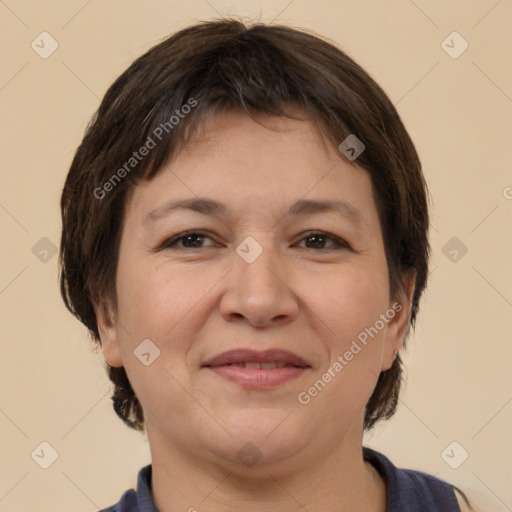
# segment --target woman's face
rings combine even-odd
[[[123,366],[143,407],[151,449],[233,466],[262,468],[277,464],[290,467],[335,453],[344,442],[360,447],[364,409],[381,371],[389,368],[404,336],[410,310],[406,300],[401,308],[390,297],[385,251],[369,173],[343,160],[336,150],[327,145],[311,123],[283,118],[266,118],[267,129],[243,114],[232,112],[210,118],[202,131],[155,178],[136,187],[127,201],[116,279],[118,303],[113,323],[100,307],[97,311],[105,359],[111,366]],[[223,209],[204,208],[202,212],[170,206],[175,202],[202,198],[224,204]],[[302,209],[293,205],[306,201],[337,201],[340,209],[314,208],[311,203],[302,203]],[[229,351],[236,351],[222,360],[206,365],[212,358]],[[270,353],[261,369],[259,363],[267,350],[288,351]],[[182,232],[195,232],[174,242],[169,240]]]

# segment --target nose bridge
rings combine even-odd
[[[275,245],[275,238],[270,230],[267,232],[258,232],[248,236],[237,246],[236,251],[238,257],[235,264],[235,269],[239,275],[247,285],[271,285],[275,290],[276,288],[274,281],[279,280],[277,276],[279,272],[281,258],[278,249]]]
[[[254,324],[262,325],[276,317],[291,316],[296,309],[296,304],[291,291],[286,283],[285,271],[282,259],[278,249],[275,245],[275,238],[271,232],[258,232],[246,237],[236,248],[236,255],[232,272],[230,272],[231,286],[228,294],[224,301],[224,313],[245,317]]]

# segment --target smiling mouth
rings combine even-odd
[[[250,349],[238,348],[219,354],[202,364],[202,368],[240,388],[248,390],[270,390],[298,378],[313,368],[303,358],[287,350],[271,349],[260,351]]]
[[[263,351],[259,351],[247,348],[238,348],[230,350],[217,355],[209,359],[202,364],[203,367],[238,366],[254,369],[267,369],[280,368],[288,366],[301,367],[311,367],[302,357],[287,350],[277,349],[268,349]]]
[[[260,363],[254,361],[249,363],[245,363],[230,364],[212,367],[205,366],[204,369],[208,370],[216,376],[246,390],[268,390],[276,388],[300,377],[305,374],[310,367],[299,367],[288,364],[278,367],[276,362]]]
[[[282,361],[260,362],[255,361],[251,362],[247,361],[247,362],[234,363],[230,363],[222,365],[216,366],[204,366],[212,368],[227,367],[239,367],[254,370],[269,370],[282,368],[287,367],[296,368],[300,367]]]
[[[229,363],[213,366],[204,365],[203,369],[207,370],[217,377],[245,390],[271,390],[282,386],[304,375],[312,367],[308,366],[296,366],[292,364],[281,361],[269,361],[265,362],[251,361],[246,362]]]

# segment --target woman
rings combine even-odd
[[[395,412],[401,381],[400,351],[415,320],[427,277],[429,255],[427,190],[417,153],[391,101],[365,71],[335,46],[301,30],[260,24],[248,28],[238,21],[223,20],[194,25],[166,39],[134,62],[110,87],[73,160],[62,194],[61,289],[65,303],[101,345],[110,379],[114,382],[113,408],[128,426],[147,433],[153,462],[139,471],[137,490],[127,490],[110,512],[199,510],[218,511],[449,511],[468,510],[462,493],[446,482],[419,472],[396,468],[386,456],[362,446],[363,432]]]

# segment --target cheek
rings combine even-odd
[[[132,366],[137,372],[139,363],[133,356],[133,351],[144,339],[150,339],[160,349],[160,355],[156,362],[181,377],[184,382],[189,379],[184,363],[201,329],[211,314],[218,296],[215,290],[226,271],[222,269],[202,268],[195,264],[179,265],[164,261],[153,265],[149,260],[147,264],[120,265],[118,272],[118,319],[123,328],[119,332],[123,339],[121,346],[125,366]]]
[[[316,301],[314,307],[321,321],[322,331],[321,339],[328,356],[323,365],[301,391],[300,402],[314,415],[325,416],[326,429],[348,428],[354,418],[359,417],[374,389],[381,369],[383,344],[386,331],[386,327],[375,329],[376,322],[378,327],[383,327],[379,316],[387,311],[387,280],[380,273],[361,268],[359,273],[354,269],[349,273],[340,273],[331,277],[329,284],[309,299]]]
[[[198,301],[202,290],[207,288],[208,280],[206,276],[198,277],[198,272],[184,270],[174,265],[156,265],[126,264],[119,267],[117,281],[119,300],[119,318],[127,326],[129,331],[135,334],[160,340],[182,320]]]
[[[308,302],[324,323],[327,336],[326,341],[332,354],[336,356],[346,351],[352,342],[362,332],[373,325],[388,308],[388,290],[387,275],[382,273],[378,265],[355,265],[330,274],[323,284],[317,284],[316,291],[308,291]]]
[[[183,385],[188,386],[188,377],[183,361],[192,341],[191,336],[187,334],[187,326],[190,330],[190,318],[193,318],[193,309],[209,287],[207,278],[193,279],[186,273],[176,271],[177,267],[164,268],[163,266],[153,268],[145,267],[139,264],[128,265],[126,261],[119,265],[117,279],[118,301],[118,321],[120,327],[117,331],[125,369],[136,395],[144,406],[145,414],[152,414],[159,410],[158,415],[164,418],[169,417],[177,410],[183,410],[187,402],[187,394],[183,392]],[[149,352],[149,362],[146,366],[142,354]],[[143,352],[139,347],[145,347]]]

